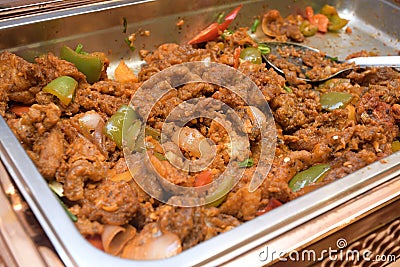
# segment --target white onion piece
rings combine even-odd
[[[80,129],[78,129],[86,138],[92,142],[97,145],[98,149],[105,155],[106,154],[105,143],[105,134],[104,136],[103,131],[105,124],[105,123],[103,119],[99,114],[94,111],[88,111],[82,115],[78,118],[79,124]],[[93,131],[92,133],[90,132]]]
[[[171,151],[167,151],[165,154],[166,159],[174,166],[175,166],[182,170],[189,171],[188,164],[188,163],[184,158],[180,157]]]
[[[89,130],[93,130],[96,129],[96,128],[100,122],[104,122],[102,118],[99,114],[94,111],[89,111],[85,113],[79,118],[80,125],[83,127],[84,127]]]
[[[191,155],[200,158],[202,153],[207,153],[213,151],[210,145],[207,141],[205,137],[196,129],[187,127],[183,127],[173,135],[172,140],[175,143],[183,150],[190,153]]]
[[[207,57],[202,60],[204,63],[205,67],[209,67],[211,63],[211,57],[207,56],[209,57]]]
[[[93,135],[92,133],[94,143],[96,144],[103,153],[103,154],[107,153],[105,151],[105,144],[106,140],[103,130],[105,126],[105,122],[101,119],[97,125],[95,129],[94,127]]]
[[[104,250],[106,252],[113,255],[118,255],[129,240],[130,241],[136,234],[136,230],[133,226],[129,225],[126,228],[121,226],[109,225],[105,225],[104,230],[101,236],[101,238]]]
[[[176,255],[182,251],[181,241],[177,235],[170,232],[165,232],[161,231],[156,223],[152,223],[146,225],[140,233],[130,242],[126,245],[120,257],[137,260],[155,260],[164,259]]]
[[[208,143],[207,139],[203,139],[205,140],[200,141],[199,145],[199,149],[202,155],[214,154],[215,153],[215,149]]]
[[[55,180],[52,181],[48,183],[48,184],[50,188],[51,188],[54,193],[56,193],[59,197],[63,197],[64,196],[63,192],[64,194],[63,185],[61,183]]]
[[[262,128],[264,127],[266,123],[266,119],[265,115],[261,110],[254,106],[249,106],[248,109],[248,115],[250,115],[252,119],[253,124],[258,128]]]

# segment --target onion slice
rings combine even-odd
[[[137,260],[157,260],[167,258],[176,255],[182,251],[181,241],[179,237],[174,233],[161,231],[157,223],[151,223],[146,225],[140,233],[132,240],[126,245],[120,257]]]
[[[95,129],[102,120],[104,124],[104,122],[102,118],[97,112],[93,111],[89,111],[85,113],[79,118],[79,123],[81,127],[85,128],[90,131]]]
[[[128,241],[135,237],[136,233],[136,229],[131,225],[127,225],[126,227],[111,225],[105,225],[104,230],[101,236],[102,242],[103,248],[104,246],[104,251],[110,254],[114,255],[118,255],[122,250]]]
[[[105,135],[103,134],[103,130],[105,123],[102,117],[97,112],[93,111],[89,111],[85,113],[77,116],[78,120],[78,123],[73,123],[74,127],[86,138],[97,146],[97,147],[103,155],[107,154],[105,147]],[[73,120],[70,121],[73,122]]]
[[[196,129],[187,127],[183,127],[172,136],[172,141],[176,144],[183,150],[190,153],[193,156],[200,158],[203,153],[211,153],[213,150],[211,146],[207,141],[206,137],[205,137]]]

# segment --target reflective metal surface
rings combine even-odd
[[[231,231],[202,243],[174,257],[161,261],[151,261],[141,262],[122,259],[108,255],[94,248],[82,237],[59,204],[43,179],[3,119],[0,117],[0,158],[49,238],[62,261],[68,266],[161,266],[212,266],[242,262],[249,266],[247,260],[249,255],[267,243],[296,228],[390,181],[400,175],[400,154],[395,154],[380,162],[375,163],[359,171],[286,204],[238,227]],[[111,61],[111,72],[120,58],[124,58],[131,67],[139,66],[140,62],[137,51],[142,48],[151,49],[162,43],[169,42],[183,43],[190,39],[197,31],[213,21],[219,12],[229,10],[236,6],[240,1],[197,1],[190,4],[183,0],[169,1],[120,1],[100,2],[82,7],[69,8],[8,19],[0,20],[0,50],[8,50],[31,60],[37,56],[52,50],[56,55],[63,44],[72,46],[83,43],[88,50],[108,51],[108,56]],[[398,53],[400,32],[399,6],[391,1],[351,0],[346,1],[330,1],[346,19],[350,19],[351,34],[339,33],[319,34],[307,40],[307,44],[342,58],[349,53],[363,49],[377,51],[382,55]],[[316,1],[243,1],[244,6],[233,26],[251,25],[254,17],[271,8],[280,9],[285,16]],[[137,53],[132,53],[124,41],[129,34],[144,30],[150,31],[150,36],[138,36],[135,44]],[[253,37],[261,41],[263,37],[262,32],[256,32]],[[316,9],[322,6],[325,2],[312,3]],[[182,27],[176,26],[176,22],[183,19],[185,23]],[[124,17],[128,23],[125,33],[123,25]],[[243,255],[244,261],[239,261]]]
[[[42,1],[36,0],[18,0],[16,1],[0,1],[0,20],[14,19],[19,16],[28,17],[26,16],[36,15],[40,13],[49,13],[52,11],[63,9],[68,9],[90,5],[96,4],[100,2],[106,2],[108,1],[85,0],[67,0],[69,1],[61,0],[47,0]]]
[[[334,262],[334,258],[335,252],[330,259],[328,253],[322,253],[323,249],[327,252],[330,249],[339,251],[337,243],[339,239],[347,243],[342,248],[354,248],[357,244],[356,240],[360,237],[365,236],[389,222],[399,218],[400,198],[400,176],[367,192],[361,196],[352,199],[332,210],[322,215],[318,216],[296,228],[289,231],[254,248],[240,256],[234,261],[227,262],[225,266],[267,266],[282,267],[290,265],[291,267],[316,266],[321,266],[321,262],[317,262],[316,258],[324,262],[324,266],[330,266],[328,262]],[[309,257],[300,258],[296,261],[292,261],[288,258],[288,262],[279,259],[278,254],[282,252],[282,258],[286,257],[285,253],[292,251],[299,256],[304,251],[315,253],[315,258]],[[370,250],[375,254],[380,253],[388,255],[388,251],[380,250],[376,247]],[[392,241],[398,243],[400,240],[392,237]],[[362,253],[362,248],[357,247],[358,251]],[[336,256],[338,263],[340,258]],[[387,244],[390,240],[385,240]],[[371,236],[368,240],[372,241]],[[336,263],[332,266],[338,266]],[[369,242],[366,246],[370,246]],[[362,259],[360,255],[360,263]],[[399,257],[400,255],[393,254]]]
[[[0,161],[0,247],[2,248],[0,252],[0,266],[14,267],[23,266],[32,266],[43,267],[50,266],[52,267],[63,266],[61,262],[52,249],[44,233],[39,226],[29,208],[19,194],[3,164]]]

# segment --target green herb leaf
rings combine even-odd
[[[260,43],[258,43],[258,49],[261,53],[262,55],[269,54],[271,51],[270,46],[269,48],[266,44]]]
[[[127,23],[128,25],[126,17],[123,17],[123,29],[122,33],[126,33],[127,31]]]
[[[73,222],[77,222],[78,218],[71,212],[65,204],[60,198],[57,194],[57,193],[53,191],[53,190],[52,188],[53,193],[54,193],[56,198],[61,205],[64,209],[70,218]]]
[[[218,14],[217,19],[217,23],[220,24],[222,23],[224,18],[225,12],[222,12]]]
[[[76,53],[81,53],[83,48],[83,45],[82,44],[78,44],[75,50]]]
[[[289,93],[293,93],[292,89],[286,85],[284,85],[284,90]]]
[[[239,167],[242,168],[252,167],[254,164],[254,160],[251,158],[249,158],[241,162],[238,162]]]
[[[128,37],[126,39],[125,37],[125,42],[133,53],[135,50],[135,48],[132,44]]]
[[[259,27],[260,21],[257,17],[257,19],[255,19],[251,28],[251,33],[255,33],[257,29],[258,25]]]
[[[78,44],[75,50],[76,53],[84,55],[88,55],[90,53],[88,53],[83,50],[83,46],[82,44]]]
[[[153,152],[155,157],[161,161],[164,161],[168,159],[162,154],[156,151]]]

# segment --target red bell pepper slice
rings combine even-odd
[[[98,234],[94,235],[86,236],[85,239],[92,245],[98,249],[104,251],[104,248],[102,243],[101,236]]]
[[[314,12],[311,6],[307,6],[305,10],[305,12],[307,20],[309,20],[310,23],[317,26],[319,31],[324,33],[327,32],[328,28],[329,20],[327,16],[322,14],[315,14],[314,16]]]
[[[310,20],[308,21],[312,22],[314,14],[314,11],[312,7],[311,6],[307,6],[305,9],[305,13],[307,20]]]
[[[325,15],[321,14],[317,14],[313,16],[314,25],[315,23],[318,27],[318,29],[319,31],[324,33],[327,32],[328,28],[329,20]]]
[[[267,212],[282,205],[282,203],[278,200],[274,198],[271,198],[268,203],[266,207],[262,209],[257,211],[256,215],[259,216],[266,213]]]
[[[30,106],[23,106],[19,105],[15,105],[13,106],[9,109],[9,110],[14,113],[18,116],[22,116],[24,114],[29,112]]]
[[[236,70],[239,66],[240,58],[241,51],[241,47],[239,46],[237,47],[236,47],[233,54],[234,60],[234,67]]]
[[[194,187],[198,187],[206,185],[212,182],[213,181],[212,174],[211,170],[208,169],[203,171],[202,172],[195,176]]]
[[[220,24],[216,22],[214,23],[213,23],[203,30],[187,43],[191,44],[194,44],[201,43],[209,41],[214,40],[225,30],[226,30],[231,23],[236,17],[238,13],[242,7],[242,5],[240,5],[237,7],[230,13],[225,17],[224,22]]]

